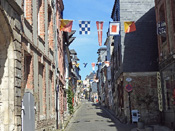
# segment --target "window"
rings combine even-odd
[[[40,106],[40,115],[42,115],[44,110],[43,107],[43,102],[44,104],[43,99],[43,79],[44,81],[43,77],[43,73],[44,69],[43,71],[43,66],[40,62],[38,67],[39,73],[39,79],[38,84],[39,88],[39,92]]]
[[[32,70],[30,70],[31,64],[31,56],[30,56],[26,54],[25,53],[24,60],[24,78],[25,84],[25,88],[30,88],[31,87],[30,80]]]

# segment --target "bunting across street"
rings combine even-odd
[[[61,22],[60,27],[60,31],[71,32],[72,28],[73,22],[72,20],[67,20],[61,19],[60,22]]]
[[[79,34],[83,34],[81,35],[88,34],[89,36],[90,32],[90,21],[79,21],[79,26],[80,30],[79,28]]]
[[[103,21],[96,21],[96,23],[98,34],[98,38],[99,46],[102,46],[102,35],[103,25]]]

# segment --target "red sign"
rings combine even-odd
[[[128,92],[131,92],[133,88],[130,84],[129,84],[125,86],[125,90]]]

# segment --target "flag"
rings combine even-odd
[[[92,63],[92,67],[95,67],[95,63]]]
[[[89,36],[90,32],[90,21],[79,21],[79,28],[80,26],[79,33],[82,34],[88,34]]]
[[[86,67],[88,63],[83,63],[84,65],[84,69]]]
[[[92,69],[95,70],[95,63],[92,63]]]
[[[110,63],[109,61],[106,61],[104,62],[107,67],[109,67]]]
[[[79,63],[78,64],[77,62],[76,67],[79,67]]]
[[[73,22],[72,20],[67,20],[61,19],[60,22],[61,22],[60,27],[60,31],[71,32],[72,28]]]
[[[103,21],[96,21],[96,23],[98,34],[98,38],[99,46],[102,46],[102,35],[103,25]]]
[[[130,21],[128,22],[124,22],[124,27],[125,33],[133,32],[137,30],[136,29],[135,22],[134,21]]]
[[[109,27],[110,25],[110,30],[109,28],[110,32],[110,35],[119,35],[120,33],[120,22],[115,21],[113,22],[108,23],[110,24]]]

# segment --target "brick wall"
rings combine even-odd
[[[24,8],[24,15],[31,25],[32,23],[32,0],[25,0],[25,1],[24,5],[25,3]]]
[[[39,33],[40,37],[44,40],[45,36],[45,17],[44,12],[45,14],[44,9],[45,6],[43,5],[45,4],[44,0],[39,0],[38,7],[38,13],[39,17],[38,15],[39,19],[38,19]]]
[[[49,40],[49,47],[52,51],[54,47],[54,38],[53,25],[53,13],[51,7],[48,7],[48,32],[49,38],[48,36]]]

